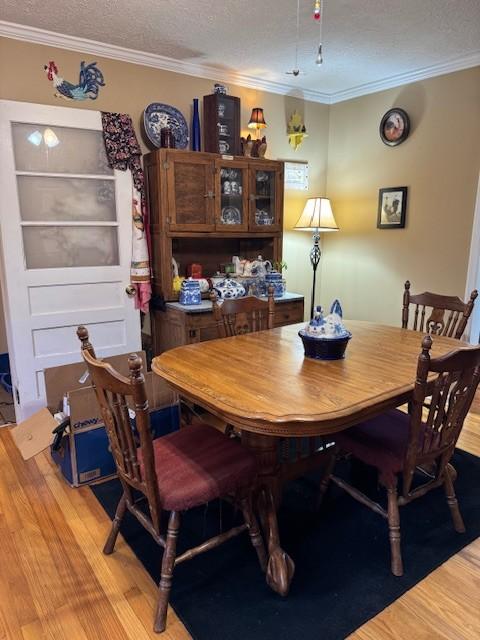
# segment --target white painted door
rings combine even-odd
[[[80,323],[87,326],[98,355],[104,356],[139,350],[141,346],[139,313],[134,307],[134,300],[127,296],[131,250],[131,173],[110,170],[104,148],[100,113],[96,111],[7,101],[0,101],[1,172],[0,177],[0,221],[2,248],[2,289],[17,420],[22,420],[44,405],[45,394],[43,370],[48,367],[80,361],[80,352],[76,329]]]

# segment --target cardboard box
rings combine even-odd
[[[58,451],[51,450],[52,457],[59,467],[68,483],[73,486],[91,483],[115,475],[116,471],[105,428],[86,365],[82,362],[52,368],[45,370],[47,408],[42,409],[12,430],[13,437],[24,459],[29,459],[52,444],[52,431],[58,424],[51,414],[62,411],[70,416],[70,426],[64,434]],[[169,388],[166,382],[152,372],[147,372],[145,376],[147,397],[149,402],[152,433],[154,438],[178,429],[179,425],[179,411],[177,395]],[[128,354],[104,359],[123,375],[128,375]],[[141,356],[145,367],[145,355],[142,351]]]

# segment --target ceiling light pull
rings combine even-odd
[[[322,30],[324,18],[324,0],[315,0],[314,13],[314,17],[319,23],[319,43],[315,63],[318,67],[323,64],[322,39]]]
[[[290,71],[285,72],[289,75],[292,75],[296,77],[301,73],[304,73],[299,70],[298,61],[299,38],[300,24],[300,0],[297,0],[296,23],[296,31],[295,54],[295,63],[294,68]]]

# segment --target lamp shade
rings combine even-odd
[[[318,197],[316,198],[309,198],[306,203],[302,214],[294,227],[297,230],[302,230],[307,231],[316,230],[324,232],[331,231],[335,231],[339,229],[334,217],[329,198]]]
[[[248,124],[248,128],[257,129],[266,128],[267,126],[264,117],[263,108],[253,108],[252,111],[249,123]]]

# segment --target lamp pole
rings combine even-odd
[[[318,265],[320,261],[321,254],[320,245],[320,237],[319,230],[320,229],[316,228],[313,234],[313,240],[314,244],[310,252],[310,259],[313,270],[313,282],[311,300],[310,318],[312,319],[314,314],[315,299],[316,277],[316,273]]]

